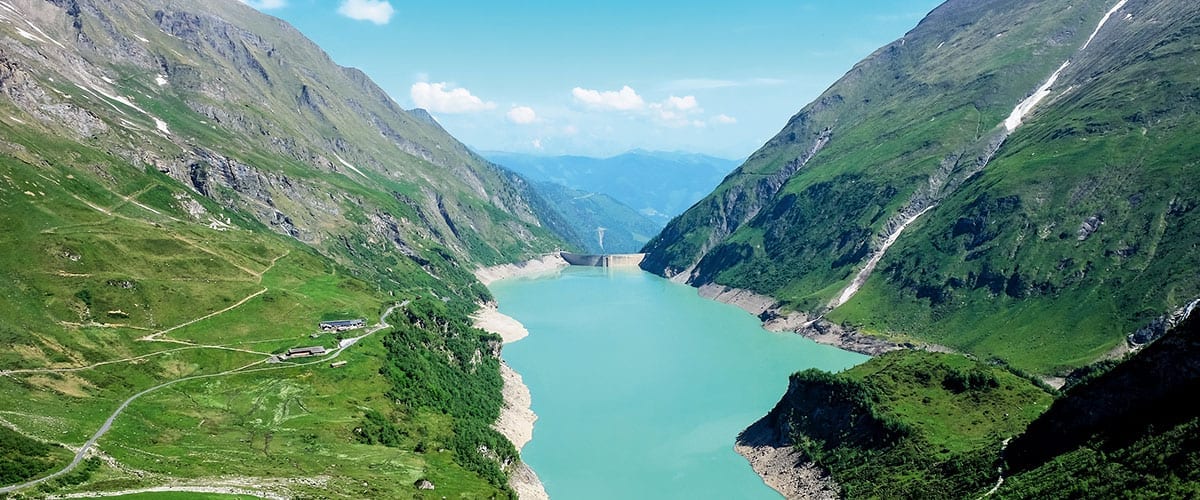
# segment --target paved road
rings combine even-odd
[[[113,412],[99,429],[76,453],[71,463],[62,469],[46,476],[20,484],[0,487],[0,494],[3,494],[37,485],[69,473],[83,461],[86,454],[109,429],[120,414],[135,400],[147,394],[178,383],[189,381],[235,374],[249,373],[306,366],[326,362],[337,357],[347,348],[364,338],[390,326],[385,319],[397,308],[406,306],[411,302],[407,300],[390,307],[381,314],[380,323],[362,335],[351,339],[346,339],[339,343],[339,347],[329,355],[306,363],[290,364],[281,364],[266,368],[248,369],[253,366],[264,363],[265,359],[237,368],[218,373],[192,376],[169,381],[141,391],[127,399]]]

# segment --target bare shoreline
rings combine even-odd
[[[814,318],[802,312],[784,312],[779,306],[779,302],[771,297],[747,290],[728,287],[717,284],[706,284],[697,288],[701,297],[736,306],[759,318],[766,330],[774,332],[794,332],[821,344],[828,345],[852,352],[873,356],[900,349],[913,349],[937,352],[955,352],[948,348],[934,344],[903,344],[867,335],[832,323],[820,317]]]
[[[531,409],[531,394],[520,375],[501,359],[502,390],[504,401],[500,416],[492,426],[511,441],[519,450],[532,439],[533,431],[537,416]],[[556,271],[569,265],[557,254],[543,256],[523,263],[494,266],[480,269],[475,272],[476,278],[486,286],[498,280],[515,277],[539,275]],[[500,335],[505,345],[527,337],[529,332],[519,321],[500,312],[494,303],[484,305],[472,317],[475,327]],[[522,500],[549,500],[544,487],[534,471],[522,461],[510,473],[510,485]]]
[[[517,277],[538,275],[559,270],[570,265],[557,253],[551,253],[521,263],[505,264],[477,269],[474,274],[479,281],[486,286],[498,280]]]

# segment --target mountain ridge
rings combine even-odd
[[[605,194],[638,211],[661,225],[686,209],[712,189],[735,166],[734,161],[696,153],[639,151],[635,150],[603,158],[572,155],[560,156],[541,156],[500,152],[485,152],[486,157],[535,181],[550,181],[576,190]]]
[[[1158,293],[1140,283],[1127,300],[1138,305],[1119,309],[1097,296],[1115,274],[1145,275],[1125,264],[1094,272],[1100,261],[1137,250],[1114,248],[1136,237],[1129,210],[1113,207],[1076,215],[1080,203],[1053,210],[1045,200],[1053,193],[1056,200],[1092,186],[1105,185],[1091,200],[1148,199],[1084,169],[1057,162],[1069,159],[1056,151],[1072,148],[1074,165],[1101,165],[1114,148],[1083,150],[1089,138],[1105,144],[1144,137],[1137,117],[1097,90],[1109,84],[1136,85],[1129,66],[1148,64],[1144,51],[1166,46],[1163,57],[1187,57],[1187,24],[1195,17],[1188,7],[1152,2],[1020,5],[999,0],[971,6],[951,0],[934,10],[905,37],[875,52],[789,121],[782,131],[729,176],[716,191],[674,221],[646,247],[645,269],[697,285],[715,283],[774,296],[783,310],[816,319],[904,342],[911,337],[987,357],[997,356],[1037,372],[1059,372],[1095,360],[1148,320],[1200,295],[1200,286],[1184,274]],[[1143,140],[1135,153],[1120,153],[1133,162],[1159,162],[1157,173],[1190,169],[1176,152],[1175,125],[1144,129],[1165,135],[1153,143]],[[1086,98],[1113,108],[1089,133],[1080,128],[1040,146],[1030,140],[1064,117],[1077,124],[1088,111]],[[1013,110],[1057,73],[1059,81],[1011,136],[1005,125]],[[1187,64],[1153,67],[1175,90],[1165,91],[1139,86],[1156,104],[1185,89]],[[1156,249],[1178,249],[1195,235],[1186,225],[1154,237]],[[1079,245],[1049,241],[1044,227],[1079,227]],[[968,320],[984,315],[1026,325],[1019,334],[993,335],[1002,320],[974,325]],[[1084,303],[1105,309],[1077,330],[1066,327],[1083,314]],[[1160,259],[1152,252],[1142,259],[1184,271],[1191,259]],[[1187,120],[1186,109],[1155,109],[1160,119]],[[987,210],[993,215],[975,222],[953,214]],[[1134,166],[1108,166],[1117,175],[1132,175]],[[1019,170],[1031,157],[1043,171]],[[1089,277],[1083,286],[1068,277],[1079,271]],[[1138,217],[1153,217],[1144,204],[1133,208]],[[1022,348],[1014,335],[1038,338]],[[1186,190],[1171,188],[1177,202],[1182,205]],[[1101,239],[1113,239],[1101,244],[1091,234],[1104,223]],[[1019,249],[1016,261],[997,242]],[[1122,213],[1121,229],[1112,227],[1113,213]],[[1008,193],[989,193],[989,186],[1002,186]],[[1072,304],[1048,313],[1059,300]],[[1008,224],[991,227],[999,214]],[[1079,116],[1063,115],[1065,105]],[[1044,342],[1044,353],[1030,352]]]
[[[7,235],[0,243],[0,274],[10,286],[0,295],[0,337],[11,348],[0,354],[0,398],[8,402],[2,423],[20,436],[1,436],[21,449],[14,463],[4,456],[5,490],[58,469],[70,472],[19,493],[124,491],[163,486],[191,491],[247,492],[264,496],[379,497],[412,496],[428,483],[447,496],[509,496],[508,475],[520,458],[515,447],[491,427],[502,407],[498,336],[472,328],[469,315],[492,296],[471,274],[476,268],[572,247],[562,238],[570,229],[524,179],[483,159],[417,111],[407,113],[360,70],[341,67],[292,27],[236,1],[13,0],[0,2],[0,222]],[[326,333],[318,322],[364,318],[364,330]],[[90,454],[71,471],[63,447]]]

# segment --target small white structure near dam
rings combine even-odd
[[[644,259],[646,254],[642,253],[626,254],[605,254],[601,255],[581,254],[576,254],[562,251],[561,256],[568,264],[576,266],[607,267],[638,267]]]

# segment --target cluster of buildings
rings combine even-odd
[[[319,326],[322,331],[344,331],[357,329],[365,327],[366,324],[364,319],[352,319],[348,320],[323,321],[319,323]]]
[[[321,331],[329,332],[334,331],[338,332],[357,329],[365,327],[366,323],[364,319],[351,319],[349,320],[321,321],[318,325]],[[311,346],[309,347],[297,347],[289,349],[282,355],[277,357],[281,360],[317,356],[322,356],[330,352],[323,346]],[[330,366],[334,368],[339,368],[346,365],[346,361],[332,362]],[[319,334],[313,334],[311,338],[316,338]]]

